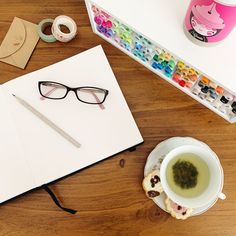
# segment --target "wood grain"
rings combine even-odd
[[[215,114],[152,73],[124,54],[92,33],[84,2],[83,0],[46,0],[42,1],[24,0],[0,0],[0,41],[2,41],[14,17],[17,16],[35,23],[39,22],[44,18],[54,18],[59,15],[64,14],[70,16],[77,22],[79,29],[78,35],[74,40],[67,44],[57,42],[50,44],[39,42],[25,70],[18,69],[12,66],[0,63],[0,84],[19,76],[44,67],[81,52],[99,44],[103,47],[121,88],[145,141],[135,152],[125,152],[91,167],[52,185],[52,189],[57,193],[61,201],[65,206],[77,209],[79,214],[73,216],[61,211],[54,205],[48,195],[42,190],[38,190],[13,200],[0,207],[0,236],[25,236],[32,235],[36,236],[59,235],[67,236],[80,235],[140,235],[144,236],[157,235],[188,235],[231,236],[236,235],[236,180],[235,176],[236,170],[236,125],[231,125]],[[227,196],[227,200],[218,202],[205,214],[182,221],[175,220],[156,206],[151,200],[147,199],[142,189],[143,170],[148,154],[159,142],[173,136],[190,136],[206,142],[219,156],[225,172],[225,182],[224,191]]]

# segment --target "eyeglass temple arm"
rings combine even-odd
[[[99,103],[101,102],[95,93],[91,90],[89,91],[82,91],[85,92],[90,93],[94,96],[95,100]],[[45,95],[46,96],[50,95],[51,94],[57,89],[61,86],[55,86],[55,87],[48,91]],[[101,109],[105,109],[105,106],[102,104],[97,104]],[[45,100],[45,97],[41,96],[40,98],[41,100]]]

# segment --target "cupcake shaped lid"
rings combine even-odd
[[[216,3],[212,3],[211,5],[207,6],[201,5],[203,6],[197,5],[192,8],[192,12],[193,14],[198,20],[200,22],[208,27],[216,29],[223,29],[225,26],[223,19],[221,18],[219,13],[216,10]]]

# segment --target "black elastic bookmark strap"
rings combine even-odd
[[[56,205],[61,209],[71,214],[75,214],[77,211],[75,210],[66,208],[62,206],[61,205],[59,201],[55,195],[52,191],[47,185],[44,185],[42,186],[44,190],[48,193]]]

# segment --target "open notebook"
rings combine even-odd
[[[101,46],[99,46],[50,66],[20,77],[14,80],[8,82],[0,86],[0,108],[1,112],[0,133],[1,139],[0,158],[1,162],[0,167],[0,203],[10,199],[25,192],[51,182],[79,170],[143,142],[143,140],[125,100]],[[89,105],[78,101],[74,93],[70,92],[65,99],[61,100],[40,99],[40,95],[38,89],[38,81],[55,81],[72,87],[87,86],[93,86],[103,88],[109,90],[109,94],[104,104],[105,109],[101,109],[98,105]],[[75,147],[43,122],[19,103],[11,94],[15,94],[23,99],[68,133],[82,145],[79,149]]]

